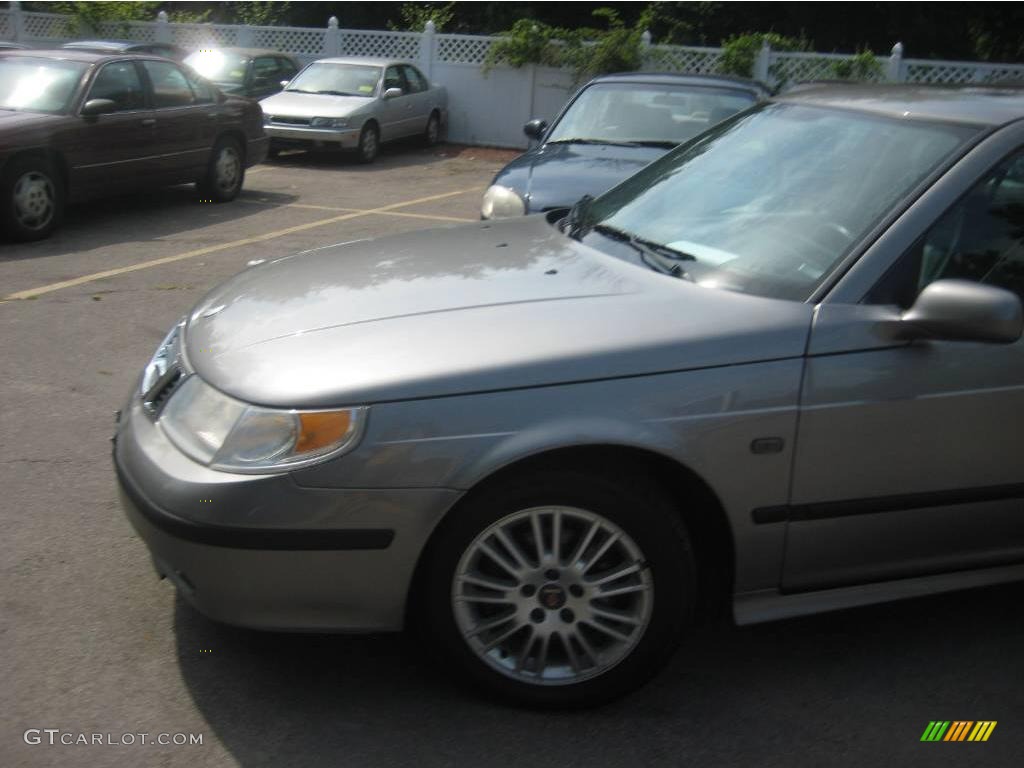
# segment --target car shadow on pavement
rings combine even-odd
[[[237,201],[220,204],[204,202],[192,184],[72,204],[67,207],[62,225],[47,239],[32,243],[14,243],[0,239],[0,261],[14,261],[68,255],[130,242],[144,242],[158,240],[213,225],[256,217],[274,207],[286,205],[298,201],[297,195],[243,189]],[[243,201],[260,199],[262,206],[246,205]]]
[[[697,627],[665,671],[639,692],[602,708],[579,712],[529,711],[496,703],[448,679],[440,663],[410,633],[405,635],[351,636],[262,633],[231,628],[211,622],[178,600],[175,621],[180,670],[196,706],[220,741],[243,766],[353,765],[549,766],[814,765],[914,764],[927,757],[930,765],[942,764],[943,755],[921,755],[920,736],[930,719],[1004,719],[998,738],[985,745],[985,765],[1012,765],[1024,748],[1024,723],[1012,721],[1024,708],[1022,688],[1024,627],[1019,608],[1024,598],[1024,584],[965,592],[744,628],[723,624]]]

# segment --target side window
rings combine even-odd
[[[192,90],[183,72],[175,65],[167,62],[149,61],[141,62],[152,85],[154,107],[161,108],[187,106],[193,104],[193,95]]]
[[[293,78],[297,72],[297,68],[290,60],[282,58],[277,59],[280,78],[282,80],[289,80]]]
[[[418,70],[411,66],[405,66],[403,68],[406,79],[408,83],[410,92],[415,93],[426,91],[428,87],[426,81]]]
[[[125,111],[145,108],[145,92],[137,70],[133,62],[127,61],[106,64],[97,75],[89,92],[87,99],[109,99],[115,102],[119,111]]]
[[[400,88],[404,92],[408,92],[407,86],[397,66],[387,67],[384,82],[384,90],[391,88]]]
[[[215,101],[214,90],[212,86],[195,73],[188,69],[182,69],[183,72],[192,90],[194,97],[195,103],[211,103]]]
[[[907,309],[925,286],[939,279],[960,279],[998,286],[1014,291],[1024,299],[1024,151],[1019,151],[1001,163],[946,212],[931,228],[897,263],[872,291],[866,301],[875,304],[897,304]]]
[[[279,67],[276,58],[270,57],[256,57],[253,63],[253,81],[255,84],[264,85],[277,82],[280,78],[278,77],[279,71]]]

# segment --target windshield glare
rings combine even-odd
[[[329,92],[358,96],[372,97],[375,93],[381,76],[381,67],[372,66],[332,63],[314,63],[304,70],[290,82],[286,91]]]
[[[667,245],[695,258],[684,263],[687,274],[699,284],[777,298],[806,300],[842,258],[894,206],[976,132],[975,128],[906,121],[817,107],[783,104],[768,104],[668,154],[596,200],[587,212],[585,242],[634,260],[635,254],[592,227],[598,223],[649,241]]]
[[[587,87],[576,99],[552,131],[547,141],[589,140],[593,141],[682,143],[724,119],[752,105],[756,99],[752,94],[732,89],[647,84],[599,83]]]
[[[245,80],[249,57],[240,54],[215,50],[202,50],[187,57],[184,61],[200,75],[208,80],[219,83],[242,84]]]
[[[67,110],[76,87],[86,65],[77,62],[55,61],[22,57],[0,59],[0,109],[61,113]]]

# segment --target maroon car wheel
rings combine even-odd
[[[227,202],[236,198],[242,187],[245,169],[243,152],[238,142],[231,137],[222,137],[214,146],[209,163],[206,176],[200,187],[204,195],[215,202]]]
[[[5,171],[3,178],[3,206],[2,221],[3,227],[10,237],[19,241],[29,241],[43,239],[49,236],[59,222],[63,212],[63,185],[50,160],[36,157],[14,159]]]

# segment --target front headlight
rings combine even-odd
[[[483,197],[481,209],[482,218],[487,219],[506,218],[524,215],[526,211],[525,203],[522,197],[513,189],[499,185],[492,185],[486,191]]]
[[[140,394],[144,395],[150,391],[153,387],[167,372],[170,367],[175,361],[178,355],[181,333],[185,324],[185,318],[175,324],[159,346],[145,369],[140,382]]]
[[[366,417],[367,408],[354,408],[309,411],[273,409],[249,405],[221,393],[201,380],[197,375],[191,375],[166,403],[158,422],[170,440],[184,453],[194,460],[217,470],[245,473],[266,473],[281,472],[312,464],[354,448],[361,436]]]
[[[310,126],[316,128],[347,128],[349,123],[348,118],[346,118],[313,117],[310,122]]]

